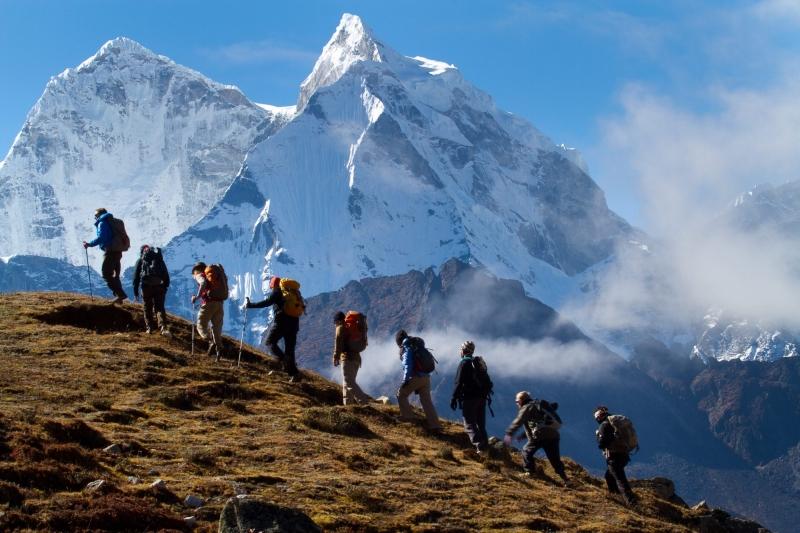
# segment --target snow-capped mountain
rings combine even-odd
[[[249,148],[275,131],[292,116],[293,110],[254,105],[236,87],[219,84],[124,37],[107,42],[94,56],[52,78],[26,120],[0,168],[0,255],[32,254],[67,260],[80,265],[84,259],[80,242],[94,237],[92,211],[102,206],[124,221],[135,247],[144,241],[162,245],[205,215],[232,182]],[[134,259],[128,253],[124,259],[127,265]]]
[[[198,258],[223,261],[237,299],[262,292],[267,277],[276,274],[297,278],[308,295],[338,288],[355,278],[404,273],[437,265],[455,257],[486,268],[497,276],[521,280],[529,294],[556,308],[569,292],[578,290],[578,274],[612,255],[616,240],[635,234],[627,223],[608,209],[603,193],[582,168],[580,153],[555,144],[528,122],[496,107],[490,96],[471,85],[453,65],[418,57],[404,57],[378,41],[357,16],[345,15],[309,75],[301,85],[296,114],[288,124],[249,152],[241,171],[220,202],[203,219],[172,241],[167,251],[170,267],[184,272]]]
[[[0,257],[0,293],[24,291],[52,291],[75,292],[88,294],[92,293],[96,296],[105,297],[110,294],[99,273],[93,269],[89,274],[86,266],[79,267],[60,260],[37,256],[14,256],[10,257]]]

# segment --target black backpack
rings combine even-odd
[[[165,284],[168,277],[167,268],[163,259],[163,256],[159,248],[150,248],[142,257],[141,268],[140,272],[142,284],[146,286],[159,286]]]
[[[425,346],[424,340],[418,337],[411,337],[410,339],[414,360],[414,369],[417,371],[427,373],[431,373],[435,370],[435,366],[438,362],[430,351]]]
[[[563,422],[557,411],[559,404],[556,402],[549,402],[545,400],[536,400],[538,408],[542,416],[541,420],[536,424],[540,427],[549,427],[553,429],[560,429]]]
[[[493,384],[488,373],[488,368],[484,359],[479,356],[472,357],[471,363],[473,370],[472,374],[476,390],[480,391],[486,398],[490,398],[493,392]]]

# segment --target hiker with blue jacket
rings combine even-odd
[[[112,226],[113,215],[104,208],[98,208],[95,212],[94,219],[95,217],[96,238],[89,242],[83,241],[84,248],[99,246],[104,253],[104,257],[101,269],[102,276],[115,297],[113,303],[118,304],[129,298],[123,289],[120,279],[122,251],[116,251],[112,249],[112,243],[114,239],[114,232]]]
[[[418,394],[424,412],[426,416],[427,427],[430,431],[437,432],[442,430],[438,415],[431,398],[430,372],[426,372],[420,368],[421,356],[417,355],[418,350],[424,349],[424,341],[417,337],[410,337],[403,329],[396,333],[395,340],[400,350],[400,357],[403,368],[403,381],[397,393],[397,398],[400,410],[401,420],[410,421],[414,419],[413,411],[408,399],[412,393]]]
[[[470,441],[476,448],[478,455],[484,455],[488,449],[488,437],[486,429],[486,406],[493,387],[486,365],[482,358],[474,356],[475,346],[474,342],[467,340],[461,346],[460,353],[461,357],[455,378],[455,386],[451,400],[450,407],[454,410],[460,407],[462,411],[464,427],[469,437]]]

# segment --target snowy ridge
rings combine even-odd
[[[52,78],[32,110],[0,168],[0,226],[9,229],[0,233],[0,254],[34,254],[83,263],[81,240],[93,239],[92,214],[95,208],[104,207],[123,220],[135,246],[144,242],[162,245],[207,213],[232,181],[249,149],[288,121],[286,113],[262,109],[248,101],[236,87],[218,84],[191,69],[185,68],[129,39],[118,38],[105,43],[96,54],[79,65]],[[133,262],[132,254],[125,254],[125,264]]]
[[[338,288],[354,278],[397,274],[438,265],[454,257],[488,269],[497,276],[521,280],[529,294],[554,307],[580,288],[580,273],[611,256],[615,242],[635,232],[607,208],[602,190],[564,152],[526,121],[498,109],[489,95],[469,84],[453,66],[429,59],[404,57],[378,41],[355,16],[345,15],[300,91],[296,116],[278,132],[257,145],[248,155],[238,177],[210,213],[168,246],[169,267],[179,270],[189,267],[203,250],[208,261],[223,260],[234,290],[231,310],[243,296],[260,297],[268,277],[275,274],[299,279],[307,296]]]

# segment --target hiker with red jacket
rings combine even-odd
[[[104,208],[98,208],[95,212],[94,216],[95,220],[94,224],[96,229],[96,238],[89,242],[83,241],[83,248],[98,246],[104,253],[104,257],[101,269],[102,276],[115,297],[112,303],[119,304],[129,297],[123,289],[120,279],[122,251],[113,249],[114,237],[115,237],[112,225],[113,216]]]
[[[599,425],[596,434],[598,446],[603,452],[607,465],[605,477],[609,494],[621,494],[624,501],[628,506],[635,504],[636,498],[631,488],[624,469],[630,461],[631,447],[638,449],[636,434],[628,418],[620,415],[612,415],[606,406],[598,406],[594,413],[595,420]]]
[[[356,382],[356,377],[361,364],[361,353],[367,345],[367,329],[366,318],[363,314],[353,311],[349,311],[346,316],[341,310],[334,315],[335,335],[333,357],[333,365],[338,367],[341,363],[343,380],[342,388],[343,392],[343,404],[368,403],[371,399],[360,387]]]
[[[198,292],[190,298],[193,305],[199,298],[201,306],[197,316],[197,331],[200,337],[209,343],[207,352],[208,356],[215,352],[218,359],[220,355],[220,346],[222,339],[222,332],[224,316],[224,308],[223,299],[213,297],[214,283],[221,283],[223,280],[209,280],[209,267],[203,262],[198,262],[192,269],[192,275],[198,285]]]
[[[277,276],[273,276],[269,283],[270,293],[265,300],[255,303],[246,298],[246,308],[261,308],[272,306],[273,319],[265,341],[270,354],[278,358],[282,363],[284,371],[288,374],[290,382],[297,382],[301,381],[301,375],[296,365],[295,356],[296,341],[299,328],[299,318],[305,307],[299,292],[299,284],[292,280],[282,280]],[[282,350],[278,343],[282,338],[284,345]]]
[[[416,393],[419,397],[426,419],[428,429],[433,432],[441,431],[441,426],[437,412],[431,398],[430,372],[426,371],[420,367],[421,353],[425,349],[423,340],[417,337],[411,337],[403,330],[399,330],[395,336],[395,340],[400,350],[400,357],[403,368],[403,380],[401,386],[397,392],[397,399],[400,410],[401,420],[410,421],[414,419],[413,411],[408,399],[412,393]]]
[[[478,455],[484,455],[488,449],[488,435],[486,429],[486,406],[492,392],[493,385],[488,373],[485,363],[481,357],[474,356],[475,346],[474,342],[468,340],[463,343],[460,350],[460,360],[455,379],[455,386],[452,396],[450,406],[454,410],[460,407],[462,411],[464,427],[472,443],[475,447]]]
[[[140,257],[137,261],[134,268],[133,289],[135,300],[139,300],[139,288],[141,283],[146,333],[150,334],[156,326],[154,315],[157,317],[160,333],[165,336],[171,336],[167,324],[167,318],[165,310],[165,298],[170,282],[169,272],[164,261],[161,249],[144,244],[140,249]]]

